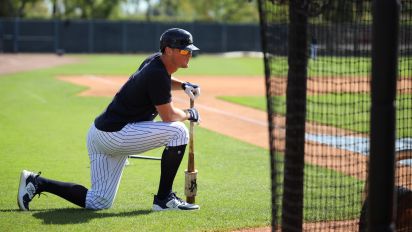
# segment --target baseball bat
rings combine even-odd
[[[189,135],[189,149],[188,166],[187,170],[185,172],[185,189],[186,201],[189,203],[195,203],[195,198],[197,191],[197,170],[195,169],[194,152],[194,122],[190,122]],[[194,100],[190,99],[190,108],[194,108]]]

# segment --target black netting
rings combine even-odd
[[[296,231],[357,231],[362,209],[365,205],[370,141],[372,42],[372,1],[304,0],[287,1],[277,0],[259,0],[263,48],[265,55],[265,66],[269,120],[271,141],[273,216],[274,230]],[[399,31],[399,50],[396,107],[396,139],[395,143],[397,160],[395,189],[398,196],[398,219],[397,224],[399,231],[405,223],[412,222],[411,215],[405,216],[406,208],[412,209],[412,152],[412,48],[412,0],[402,1]]]

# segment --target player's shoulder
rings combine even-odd
[[[163,78],[165,78],[169,76],[166,69],[161,60],[160,57],[155,55],[150,58],[150,60],[148,57],[147,61],[142,64],[141,68],[139,68],[136,74],[136,75],[143,76],[149,76],[153,78],[151,79],[156,79],[152,77]]]
[[[161,53],[159,52],[153,54],[148,57],[143,61],[138,69],[138,70],[142,70],[142,69],[150,64],[158,65],[158,64],[160,60]]]

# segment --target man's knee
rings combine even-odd
[[[180,136],[183,137],[189,137],[189,133],[188,129],[184,123],[182,122],[174,122],[173,125],[177,130]]]
[[[186,126],[183,122],[173,122],[172,125],[175,129],[176,134],[173,139],[173,145],[171,146],[175,146],[187,144],[189,139],[189,132]]]
[[[93,195],[89,195],[89,193],[86,199],[86,203],[85,208],[93,210],[101,210],[111,208],[111,207],[113,203],[113,199],[109,199],[102,196]]]

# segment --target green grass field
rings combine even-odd
[[[321,56],[314,60],[309,58],[308,65],[308,75],[312,77],[328,77],[332,76],[355,77],[365,77],[369,75],[371,71],[371,59],[366,57],[337,57]],[[287,76],[288,68],[287,58],[278,56],[272,56],[271,59],[271,68],[273,76]],[[408,78],[412,78],[412,71],[410,67],[412,66],[412,57],[401,57],[398,64],[399,76]]]
[[[89,166],[85,142],[88,128],[96,116],[105,108],[111,97],[80,97],[75,95],[85,88],[59,81],[54,77],[58,75],[93,74],[127,75],[133,72],[145,56],[117,55],[86,55],[78,56],[82,63],[66,65],[60,67],[0,76],[0,150],[2,174],[0,180],[4,187],[0,191],[0,231],[195,231],[229,231],[240,228],[269,226],[271,221],[269,159],[267,150],[226,137],[199,127],[196,128],[196,164],[199,171],[197,203],[201,205],[201,210],[196,212],[168,212],[154,213],[150,211],[154,194],[157,190],[160,168],[159,161],[133,160],[125,169],[115,203],[111,209],[96,212],[81,209],[51,194],[43,195],[33,200],[30,212],[19,212],[16,202],[16,197],[20,171],[24,169],[35,171],[41,171],[43,176],[64,181],[74,182],[90,187]],[[256,76],[263,75],[261,58],[238,58],[228,59],[210,56],[200,56],[191,62],[191,68],[179,74],[184,75],[245,75]],[[308,175],[320,175],[333,177],[320,182],[309,180],[311,186],[334,186],[338,182],[361,188],[363,184],[351,177],[344,176],[336,172],[313,166],[307,166]],[[342,219],[340,215],[348,215],[352,218],[357,217],[360,210],[359,204],[338,213],[331,211],[326,215],[327,219]],[[176,179],[174,186],[179,195],[183,197],[185,159]],[[305,213],[306,220],[317,220],[317,209],[306,208]],[[345,204],[344,192],[335,192],[331,190],[328,194],[342,200],[337,205]],[[159,156],[162,150],[158,149],[144,154],[151,156]],[[326,194],[321,192],[315,192],[311,195]],[[316,200],[310,204],[317,205]]]

